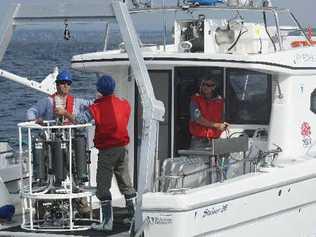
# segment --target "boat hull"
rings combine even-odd
[[[298,167],[283,168],[252,176],[245,179],[233,180],[228,183],[210,185],[209,188],[193,190],[188,193],[182,194],[174,194],[158,193],[145,195],[143,200],[144,206],[144,210],[143,217],[147,224],[145,230],[145,236],[153,237],[158,236],[186,237],[193,236],[216,236],[220,237],[237,236],[249,237],[252,236],[273,236],[278,237],[282,236],[293,237],[304,236],[309,237],[316,236],[316,194],[314,191],[316,184],[315,174],[306,171],[303,175],[307,163]],[[294,175],[286,180],[285,175],[290,172],[299,169],[302,173],[301,177]],[[163,207],[165,201],[170,202]],[[207,197],[209,197],[209,204],[207,204]],[[272,181],[270,184],[265,181]],[[240,192],[237,192],[239,186]]]

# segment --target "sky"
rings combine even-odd
[[[316,15],[315,11],[316,7],[316,0],[299,0],[301,1],[293,0],[271,0],[273,6],[277,6],[283,8],[290,8],[293,13],[304,27],[309,26],[316,27]],[[8,4],[12,3],[21,2],[25,3],[48,2],[48,0],[0,0],[0,16],[3,15]],[[176,0],[165,0],[166,4],[175,5]],[[148,26],[152,27],[151,23],[147,21],[144,23],[142,23],[144,27]],[[154,4],[159,5],[162,0],[152,0]],[[101,1],[101,0],[86,0],[90,2]],[[62,2],[65,0],[52,0],[55,2]],[[262,0],[255,0],[256,2],[260,2]],[[77,0],[71,0],[75,2],[79,0]]]

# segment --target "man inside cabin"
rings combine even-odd
[[[224,99],[216,94],[216,85],[215,81],[211,78],[201,81],[199,93],[192,96],[190,106],[190,115],[189,130],[192,137],[191,140],[191,148],[194,149],[202,148],[211,147],[211,140],[215,139],[220,137],[222,132],[228,128],[229,124],[223,121],[224,103]]]
[[[55,81],[56,85],[57,92],[51,96],[46,97],[40,100],[29,109],[27,111],[26,116],[28,121],[35,121],[40,124],[45,120],[58,120],[61,124],[69,122],[62,117],[58,116],[58,109],[66,109],[69,113],[74,114],[81,112],[93,102],[90,100],[75,98],[71,95],[70,96],[70,92],[72,81],[72,76],[70,72],[66,70],[62,70],[57,76]]]
[[[133,188],[128,169],[128,151],[126,146],[129,144],[128,123],[130,117],[131,109],[127,100],[114,96],[115,82],[110,75],[104,75],[98,79],[96,86],[97,92],[97,98],[91,106],[84,112],[77,115],[73,115],[65,110],[59,110],[60,114],[73,122],[86,123],[94,119],[96,127],[94,141],[95,147],[99,150],[97,168],[97,188],[96,195],[101,202],[103,218],[103,222],[99,224],[93,224],[92,229],[103,231],[111,231],[113,227],[113,212],[111,202],[112,198],[110,190],[113,173],[115,174],[120,191],[124,195],[128,212],[128,221],[131,222],[134,216],[134,204],[136,197],[136,192]]]

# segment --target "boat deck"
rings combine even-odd
[[[66,231],[62,232],[60,231],[56,232],[50,231],[37,231],[37,232],[25,230],[20,227],[22,216],[15,216],[11,222],[0,222],[0,236],[14,237],[23,236],[44,236],[48,237],[59,236],[76,236],[81,237],[91,236],[97,237],[102,236],[121,237],[125,237],[130,236],[129,231],[130,224],[123,224],[122,221],[126,216],[126,208],[114,208],[114,222],[113,231],[109,232],[104,232],[91,230],[79,231]]]

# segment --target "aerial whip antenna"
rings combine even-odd
[[[70,40],[71,36],[70,31],[68,28],[68,26],[67,19],[65,19],[64,23],[65,27],[64,32],[64,39],[66,40]]]

